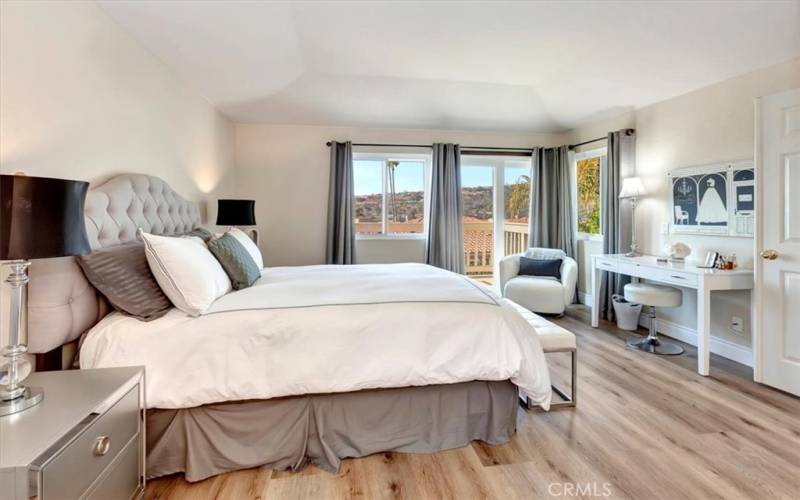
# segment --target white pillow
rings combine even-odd
[[[198,316],[205,312],[215,300],[229,292],[232,288],[230,280],[220,264],[199,237],[179,238],[141,233],[149,266],[156,280],[165,294],[177,308],[192,316]]]
[[[258,247],[247,234],[235,227],[227,231],[240,242],[251,256],[260,270],[264,268],[263,257]]]

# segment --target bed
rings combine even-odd
[[[298,470],[310,463],[335,472],[342,459],[385,451],[430,452],[466,445],[474,439],[498,445],[509,440],[516,428],[517,399],[521,394],[547,409],[550,401],[550,381],[542,351],[533,328],[503,299],[484,286],[465,277],[419,264],[364,266],[314,266],[265,268],[255,286],[223,296],[201,317],[190,317],[176,309],[156,321],[144,322],[111,311],[71,259],[60,259],[32,265],[29,295],[29,346],[32,352],[45,353],[83,337],[80,358],[81,369],[143,364],[146,368],[147,404],[147,477],[183,472],[191,482],[227,471],[257,466]],[[117,176],[88,192],[85,223],[93,249],[133,242],[138,228],[156,234],[171,235],[187,232],[200,224],[200,207],[181,198],[157,177],[134,174]]]

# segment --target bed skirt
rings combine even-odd
[[[338,471],[342,459],[388,451],[427,453],[464,446],[476,439],[495,445],[507,442],[515,432],[519,389],[509,381],[475,381],[464,383],[315,395],[215,404],[180,410],[147,410],[147,477],[151,478],[181,472],[191,483],[225,472],[261,466],[277,469],[299,470],[310,464],[334,473]]]

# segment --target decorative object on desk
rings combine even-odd
[[[640,255],[638,251],[638,246],[636,241],[635,224],[635,211],[637,203],[639,197],[642,197],[645,193],[644,187],[639,177],[624,178],[621,190],[619,194],[619,199],[630,199],[632,212],[631,217],[631,244],[630,251],[625,255],[630,257]]]
[[[740,236],[753,236],[754,196],[754,173],[752,161],[742,162],[729,162],[679,169],[669,173],[672,199],[672,233],[709,234]]]
[[[664,252],[668,257],[669,262],[684,262],[686,257],[688,257],[691,253],[691,248],[684,243],[680,242],[674,242],[666,244],[664,248]]]
[[[222,226],[227,226],[231,227],[238,226],[250,226],[250,236],[257,245],[258,242],[258,232],[256,228],[251,226],[256,226],[254,206],[255,200],[233,199],[219,199],[216,224]]]
[[[3,264],[11,269],[6,282],[10,286],[9,345],[2,349],[3,359],[0,363],[0,416],[18,412],[37,404],[44,398],[41,389],[26,386],[22,383],[31,371],[30,363],[22,357],[27,351],[27,341],[22,336],[22,302],[23,290],[28,282],[27,270],[31,259],[84,255],[90,251],[84,223],[84,203],[89,184],[82,181],[12,175],[0,175],[0,260],[11,261]]]
[[[703,269],[712,269],[716,267],[720,256],[718,252],[710,251],[712,252],[707,252],[706,256],[704,260],[703,264],[698,264],[696,267]]]

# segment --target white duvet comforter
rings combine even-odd
[[[547,409],[550,401],[550,381],[545,359],[535,331],[507,302],[482,285],[456,274],[419,264],[351,266],[317,266],[266,268],[253,287],[229,294],[218,300],[206,315],[193,319],[175,308],[158,320],[144,322],[112,312],[89,332],[81,349],[81,368],[145,365],[148,408],[184,408],[225,401],[268,398],[315,393],[333,393],[368,389],[455,383],[476,380],[511,380],[526,395]]]

